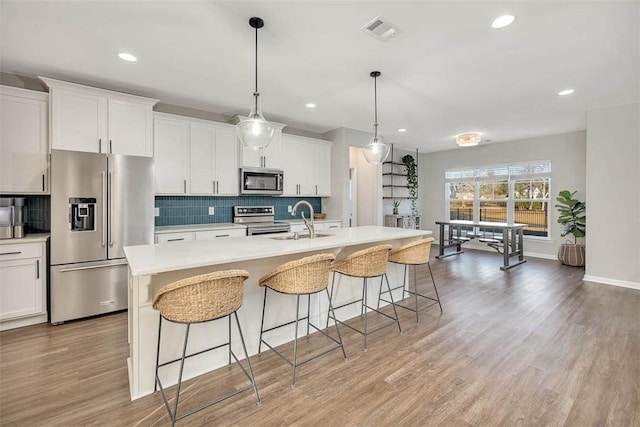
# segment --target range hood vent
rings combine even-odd
[[[362,29],[364,32],[369,34],[375,38],[381,41],[387,41],[395,36],[401,32],[401,30],[387,19],[381,16],[378,16],[371,21],[363,26]]]

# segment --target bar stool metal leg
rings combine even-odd
[[[297,363],[297,351],[298,331],[299,315],[300,295],[297,295],[296,312],[294,343],[293,361],[292,366],[292,378],[291,389],[295,388],[296,369]]]
[[[430,263],[427,263],[427,264],[434,288],[436,295],[437,302],[438,302],[441,313],[443,312],[443,311],[437,288],[433,275],[430,265]]]
[[[367,311],[369,311],[365,308],[367,305],[367,279],[366,276],[363,280],[363,297],[364,319],[364,352],[367,352],[368,326],[368,320]]]
[[[261,406],[261,400],[258,391],[257,386],[251,364],[249,356],[247,351],[245,342],[242,331],[236,311],[232,314],[234,314],[237,326],[246,360],[248,365],[249,371],[248,375],[241,363],[238,363],[247,376],[250,377],[254,391],[256,396],[256,400],[257,406]],[[228,346],[231,347],[231,341]]]
[[[259,349],[258,354],[261,354],[262,338],[264,327],[265,308],[266,306],[267,288],[265,287],[263,302],[262,315],[260,334]]]
[[[387,284],[388,291],[390,295],[391,303],[394,314],[395,321],[397,324],[399,331],[400,334],[402,334],[402,331],[398,315],[396,309],[395,303],[393,297],[389,283],[388,278],[386,273],[383,274],[384,278]],[[381,279],[381,288],[382,286],[382,277]]]

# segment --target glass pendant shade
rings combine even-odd
[[[371,71],[370,76],[374,78],[374,126],[373,137],[369,143],[363,148],[363,153],[366,160],[372,164],[380,164],[386,159],[390,151],[390,147],[384,143],[378,135],[377,105],[377,78],[382,74],[378,71]]]
[[[275,128],[267,121],[264,118],[261,111],[259,93],[255,93],[254,105],[248,117],[241,121],[236,126],[236,130],[237,134],[244,146],[250,149],[257,150],[266,148],[271,141],[275,132]]]
[[[390,151],[390,147],[384,143],[380,137],[375,137],[364,147],[363,152],[364,156],[367,162],[374,164],[379,164],[383,162],[387,157]]]
[[[239,138],[245,147],[254,150],[258,150],[266,148],[274,136],[275,128],[262,116],[260,101],[260,94],[258,91],[258,29],[264,27],[264,21],[260,18],[256,17],[252,17],[249,21],[250,26],[255,29],[255,89],[253,95],[254,98],[251,111],[247,117],[236,124],[236,132]]]

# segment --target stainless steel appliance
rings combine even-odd
[[[51,159],[51,288],[51,322],[56,323],[127,308],[127,266],[123,246],[152,244],[154,228],[153,158],[57,150],[52,150]]]
[[[276,169],[252,168],[240,168],[240,193],[244,195],[279,195],[283,194],[283,187],[284,171]]]
[[[25,199],[26,198],[19,197],[15,198],[0,198],[0,239],[20,238],[24,237],[24,228],[26,220]]]
[[[290,231],[290,224],[285,222],[279,222],[275,221],[275,211],[274,206],[234,206],[234,223],[247,226],[247,236],[263,234],[286,233]]]

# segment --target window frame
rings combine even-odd
[[[450,219],[451,211],[451,202],[464,199],[451,199],[450,184],[460,182],[473,182],[474,186],[473,213],[473,221],[480,221],[480,202],[493,202],[506,203],[507,215],[507,223],[515,223],[515,203],[520,202],[537,202],[546,203],[546,235],[541,236],[529,234],[524,234],[524,238],[539,240],[551,240],[551,212],[550,208],[552,190],[551,160],[540,160],[539,161],[523,162],[507,164],[479,166],[463,168],[445,169],[445,217]],[[515,199],[515,187],[516,181],[528,180],[547,180],[548,194],[546,198],[532,199]],[[507,197],[503,199],[480,199],[480,184],[487,181],[507,181],[508,187]]]

